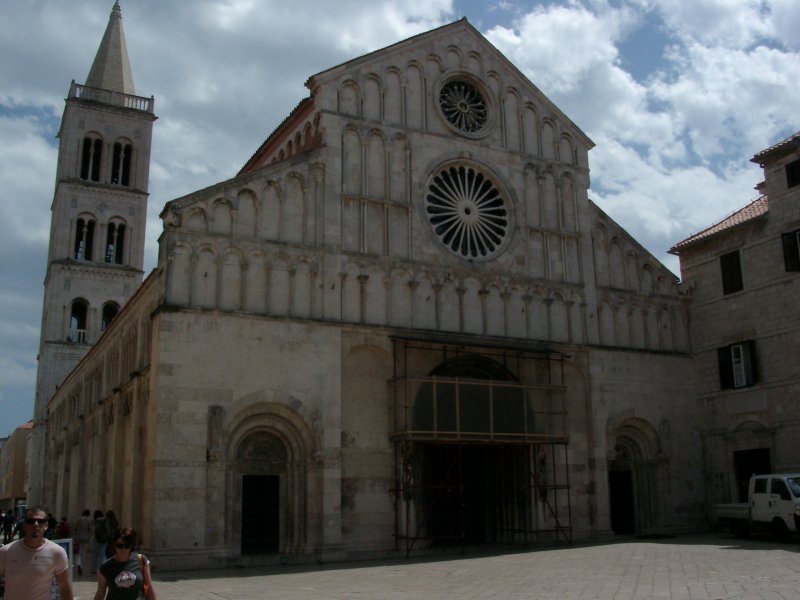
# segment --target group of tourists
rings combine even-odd
[[[114,512],[110,510],[104,514],[102,510],[95,510],[91,517],[89,509],[85,509],[75,525],[74,532],[74,551],[77,557],[76,562],[78,573],[82,575],[85,571],[91,574],[95,574],[100,563],[113,555],[114,551],[112,536],[119,528],[119,523]],[[89,570],[91,561],[91,570]]]
[[[93,600],[157,600],[150,573],[150,563],[144,555],[136,552],[138,539],[134,529],[120,526],[113,512],[95,511],[93,518],[87,508],[72,529],[65,519],[55,525],[56,538],[69,538],[70,530],[74,532],[73,538],[79,574],[88,567],[91,554],[93,571],[97,576],[97,590]],[[50,540],[46,534],[50,526],[50,518],[43,508],[38,506],[26,509],[22,522],[23,537],[0,547],[0,580],[5,584],[5,597],[11,600],[49,600],[54,579],[62,600],[73,600],[67,553],[62,546]]]
[[[0,545],[7,544],[16,539],[23,539],[24,533],[22,512],[18,512],[17,508],[0,511],[0,529],[2,529],[2,541]],[[66,539],[71,537],[70,533],[71,529],[66,517],[63,517],[59,523],[53,516],[51,512],[47,516],[48,526],[45,532],[45,539]]]

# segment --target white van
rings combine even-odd
[[[789,534],[800,532],[800,473],[768,474],[752,476],[749,483],[748,496],[748,503],[734,504],[720,504],[715,506],[714,511],[715,519],[719,525],[731,529],[737,536],[745,536],[752,531],[766,531],[781,539]]]
[[[769,523],[774,534],[779,535],[789,532],[795,533],[800,532],[800,474],[770,474],[753,476],[750,481],[749,488],[750,520],[755,523]]]

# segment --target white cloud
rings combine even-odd
[[[800,47],[800,11],[798,8],[796,0],[773,0],[770,4],[770,19],[772,20],[774,33],[775,37],[788,48],[796,50]]]
[[[669,28],[685,40],[705,45],[729,48],[746,48],[761,39],[772,36],[774,31],[770,18],[770,2],[758,0],[694,0],[690,2],[683,0],[660,0],[653,4]]]
[[[5,140],[0,146],[0,187],[3,191],[0,200],[3,218],[0,222],[0,234],[6,239],[16,239],[23,243],[47,243],[50,228],[47,216],[53,192],[57,150],[48,140],[53,134],[41,120],[32,116],[0,116],[0,139]]]
[[[797,127],[796,99],[800,94],[800,80],[794,75],[800,71],[800,54],[785,52],[760,46],[750,50],[733,50],[722,47],[707,47],[694,43],[682,49],[681,58],[686,65],[682,72],[674,77],[662,77],[652,85],[652,95],[660,101],[668,103],[679,121],[691,136],[694,151],[706,161],[718,155],[740,157],[744,154],[751,154],[776,140],[767,138],[772,132]]]
[[[602,205],[613,215],[618,215],[620,223],[630,227],[634,236],[638,232],[641,239],[660,240],[662,251],[697,230],[718,221],[736,207],[744,204],[756,194],[753,190],[755,168],[743,168],[719,174],[702,165],[688,165],[676,168],[665,168],[648,160],[633,149],[615,140],[602,138],[597,145],[602,151],[592,154],[593,169],[603,173],[604,183],[602,192],[596,194]],[[659,248],[650,248],[658,254]]]
[[[577,92],[588,72],[599,65],[614,65],[618,58],[616,43],[624,30],[632,23],[633,15],[625,9],[608,9],[601,14],[593,12],[575,2],[567,6],[540,7],[525,15],[515,23],[513,28],[498,26],[487,32],[487,37],[539,86],[549,94],[564,95]]]

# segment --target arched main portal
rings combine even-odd
[[[610,519],[612,530],[617,534],[649,534],[662,532],[666,526],[667,458],[661,454],[661,440],[656,430],[644,420],[633,418],[625,421],[616,429],[610,439],[611,452],[608,465]]]
[[[437,545],[525,542],[546,532],[569,539],[570,524],[566,448],[563,372],[558,356],[457,349],[452,355],[447,347],[417,347],[403,344],[403,358],[395,347],[398,391],[396,442],[398,461],[398,484],[402,502],[398,503],[398,522],[406,531],[398,531],[398,539],[406,539],[408,553],[417,543]],[[445,356],[421,376],[411,376],[406,370],[409,364],[419,364],[439,351]]]
[[[471,438],[468,443],[455,444],[432,441],[419,445],[418,475],[423,484],[420,510],[427,534],[435,544],[496,542],[506,537],[507,532],[519,529],[524,517],[518,509],[525,504],[526,474],[524,447],[499,443],[491,444],[493,434],[522,434],[527,430],[534,431],[533,410],[527,410],[523,391],[518,387],[506,387],[492,383],[509,382],[518,383],[516,377],[502,364],[483,356],[467,354],[445,361],[430,372],[428,376],[438,381],[423,383],[416,395],[412,425],[415,431],[460,432]]]

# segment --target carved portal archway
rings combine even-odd
[[[226,479],[227,544],[231,549],[244,555],[280,553],[284,554],[305,553],[315,542],[315,535],[310,524],[316,511],[312,500],[316,495],[316,470],[313,458],[313,445],[311,431],[301,416],[285,406],[277,404],[264,404],[251,407],[240,414],[228,437]]]
[[[608,463],[609,483],[609,499],[612,529],[618,534],[653,534],[665,532],[667,524],[668,488],[668,458],[663,454],[660,436],[653,426],[643,419],[633,418],[626,420],[615,429],[609,439],[610,454]]]

